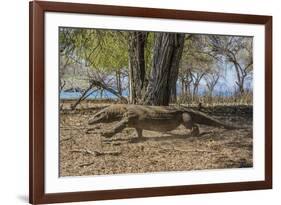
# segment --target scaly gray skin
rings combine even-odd
[[[139,137],[142,137],[142,131],[145,130],[165,132],[170,131],[176,129],[179,125],[183,125],[186,129],[191,129],[191,134],[195,136],[199,135],[199,126],[196,124],[201,124],[218,127],[222,127],[226,129],[238,129],[240,128],[219,121],[201,112],[181,107],[180,108],[164,106],[155,106],[133,105],[122,105],[114,104],[107,107],[98,112],[89,120],[88,124],[91,125],[99,123],[109,123],[117,121],[117,122],[111,130],[102,134],[106,137],[111,137],[115,134],[122,131],[125,127],[135,128]],[[92,128],[87,131],[93,130]]]

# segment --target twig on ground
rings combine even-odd
[[[80,130],[91,129],[88,127],[78,127],[73,126],[69,127],[60,127],[60,129],[67,130]]]
[[[80,164],[79,167],[83,167],[92,165],[93,164],[95,163],[93,162],[88,163]]]
[[[173,151],[186,152],[190,152],[188,153],[193,152],[200,152],[207,153],[211,153],[214,151],[204,150],[199,149],[193,150],[188,150],[177,148],[176,148],[172,145],[171,144],[172,148],[165,148],[161,146],[158,147],[163,150]]]
[[[101,129],[101,126],[99,125],[91,128],[89,128],[86,130],[86,134],[102,134],[102,132],[98,129]],[[97,130],[99,131],[94,131]]]
[[[112,152],[114,151],[103,151],[105,152],[94,151],[96,150],[92,151],[84,149],[73,149],[75,150],[71,150],[70,152],[75,153],[80,153],[89,154],[95,156],[110,155],[117,156],[121,154],[121,152],[116,151]]]
[[[71,137],[67,137],[69,138],[60,139],[60,142],[69,141],[67,140],[72,140],[74,138]]]

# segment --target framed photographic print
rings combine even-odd
[[[32,1],[30,5],[30,203],[34,204],[127,198],[264,189],[270,189],[272,184],[272,16],[267,16],[176,10],[37,1]]]

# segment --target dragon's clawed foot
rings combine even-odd
[[[192,129],[191,130],[191,136],[196,137],[197,135],[198,137],[200,133],[199,129],[199,126],[197,125],[193,125]]]
[[[87,134],[91,134],[94,129],[88,128],[90,129],[87,129],[85,133]]]
[[[101,127],[102,126],[98,125],[96,126],[95,126],[91,128],[89,128],[86,130],[86,134],[97,133],[99,133],[94,131],[97,130],[101,129]]]
[[[108,132],[102,132],[102,135],[107,138],[110,138],[116,133],[112,132],[106,131]]]

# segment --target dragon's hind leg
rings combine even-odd
[[[199,130],[199,126],[197,124],[193,124],[191,131],[191,135],[194,136],[199,136],[200,132]]]
[[[184,127],[191,130],[190,135],[193,136],[198,136],[200,134],[199,127],[197,124],[192,124],[191,127],[188,123],[188,125],[185,125],[183,122]]]
[[[182,124],[186,129],[190,129],[191,131],[191,135],[194,136],[198,136],[200,134],[199,130],[199,126],[193,122],[192,117],[187,113],[183,113],[182,116]]]
[[[138,137],[138,138],[142,138],[143,136],[142,135],[142,131],[144,130],[136,128],[137,133]]]

